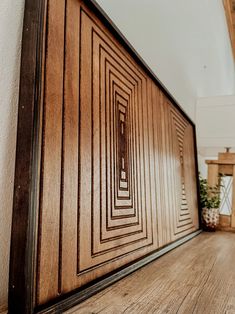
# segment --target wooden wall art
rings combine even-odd
[[[196,142],[194,125],[175,101],[95,2],[78,0],[26,0],[23,41],[17,148],[9,294],[9,313],[25,314],[38,313],[60,313],[120,278],[196,235],[199,231]]]

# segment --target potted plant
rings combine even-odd
[[[207,179],[202,178],[200,174],[199,173],[200,193],[200,203],[202,211],[201,213],[202,225],[204,230],[209,231],[215,231],[217,226],[219,222],[219,210],[221,198],[220,197],[220,188],[221,186],[220,181],[221,181],[219,177],[219,184],[213,185],[215,186],[210,186],[207,181]]]

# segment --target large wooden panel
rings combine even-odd
[[[35,248],[31,257],[32,269],[31,276],[33,297],[30,311],[43,305],[52,302],[77,289],[81,289],[96,280],[117,270],[198,229],[198,215],[194,126],[171,97],[141,62],[115,34],[107,20],[101,20],[100,12],[86,2],[75,0],[51,0],[42,4],[43,15],[40,84],[36,133],[38,137],[37,147],[34,147],[34,171],[31,176],[34,183],[32,196],[34,201],[31,215],[38,218],[30,236]],[[19,205],[15,199],[15,216]]]

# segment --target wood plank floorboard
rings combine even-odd
[[[183,313],[188,314],[195,313],[218,314],[223,313],[230,314],[235,313],[235,234],[227,232],[217,232],[215,233],[203,233],[192,240],[170,252],[139,270],[116,283],[87,300],[76,307],[66,312],[66,314],[114,314],[125,313],[129,314],[150,313]]]

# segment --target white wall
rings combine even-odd
[[[207,178],[207,166],[205,162],[205,158],[202,155],[198,154],[198,168],[200,173],[203,178]]]
[[[20,47],[22,30],[23,10],[24,0],[1,0],[0,3],[0,312],[6,309],[7,305],[9,261],[10,237],[12,213],[12,199],[14,175],[15,151],[18,95],[19,73],[20,58],[21,46]]]
[[[203,98],[198,99],[196,109],[197,138],[197,142],[201,155],[206,157],[211,156],[217,156],[219,152],[223,152],[225,147],[231,147],[233,152],[235,149],[235,122],[234,124],[235,116],[235,95],[231,96],[226,96]]]
[[[112,19],[122,32],[151,68],[182,106],[194,121],[195,119],[195,106],[197,98],[210,96],[235,94],[235,87],[234,64],[224,11],[223,9],[222,0],[135,0],[96,0]]]

